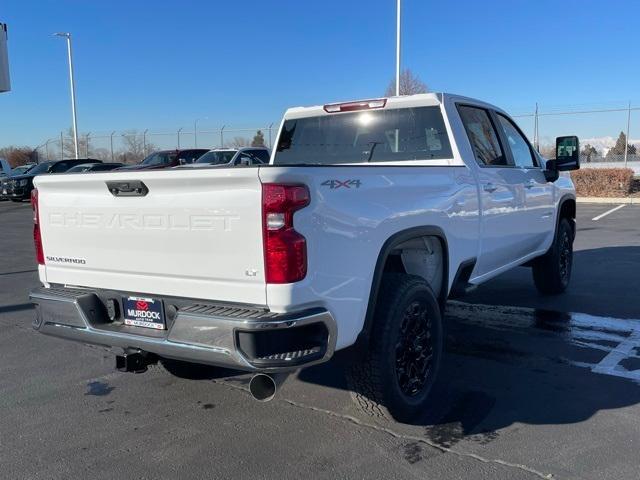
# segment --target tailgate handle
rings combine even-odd
[[[148,194],[149,190],[147,186],[142,181],[136,180],[126,180],[124,181],[109,181],[105,182],[111,194],[118,197],[145,196]]]

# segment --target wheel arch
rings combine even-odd
[[[556,220],[555,230],[557,233],[558,226],[562,218],[567,218],[570,222],[573,229],[574,236],[575,238],[576,228],[575,223],[577,207],[576,200],[572,195],[567,194],[562,197],[559,202],[558,207],[558,212]]]
[[[373,325],[374,314],[381,284],[386,265],[394,249],[401,244],[413,239],[423,237],[435,237],[441,242],[442,256],[442,287],[438,297],[438,301],[442,309],[448,296],[449,286],[449,251],[447,238],[442,228],[435,226],[421,226],[407,229],[397,232],[387,239],[380,249],[374,270],[363,327],[356,342],[356,345],[367,345]]]

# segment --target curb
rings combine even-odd
[[[577,197],[576,202],[579,203],[584,203],[607,204],[640,204],[640,198],[635,198],[631,197],[627,198],[623,197],[618,198],[614,197]]]

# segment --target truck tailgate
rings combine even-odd
[[[261,186],[257,168],[213,168],[134,172],[52,175],[38,177],[35,182],[39,196],[40,221],[45,259],[44,282],[162,295],[266,305],[261,212]],[[113,195],[106,182],[132,186],[141,181],[148,190],[146,195]]]

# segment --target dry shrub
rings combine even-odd
[[[578,196],[601,197],[624,197],[630,194],[634,176],[633,170],[626,168],[586,168],[571,172],[571,177],[575,185]]]

